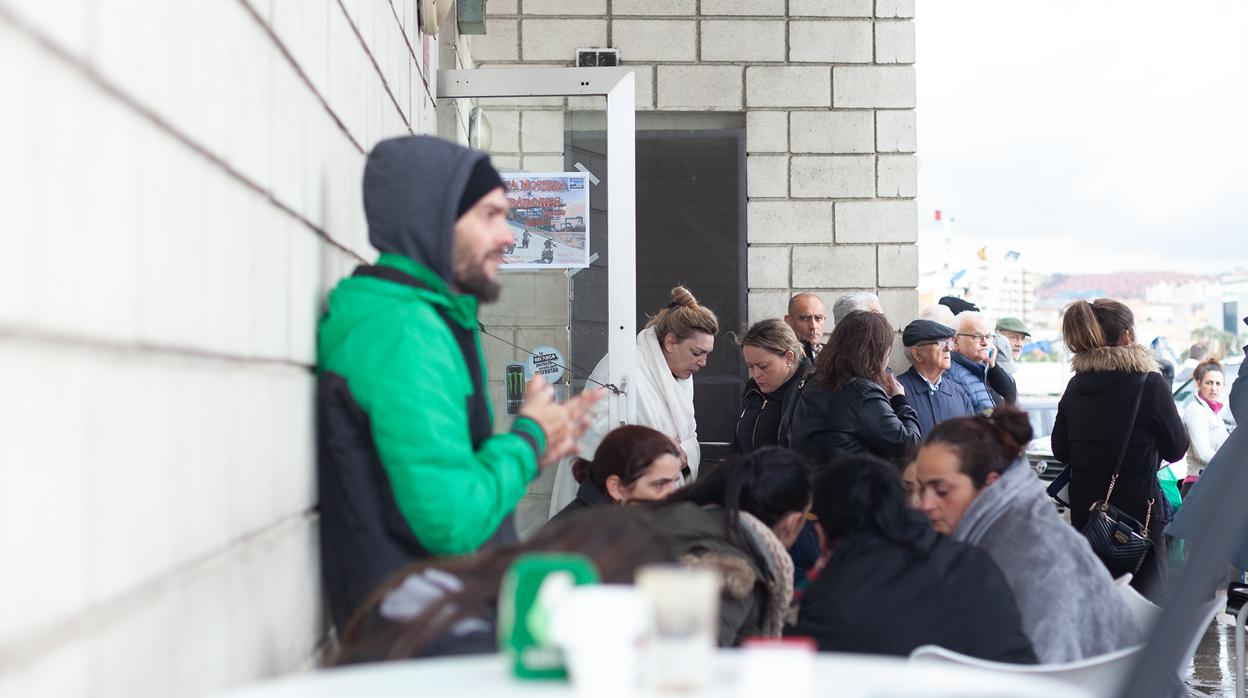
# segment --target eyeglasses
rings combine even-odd
[[[918,343],[914,346],[931,346],[935,345],[944,350],[952,350],[954,346],[954,342],[952,338]]]
[[[978,334],[958,333],[956,337],[965,337],[970,338],[974,341],[981,344],[986,344],[991,343],[992,335]]]
[[[823,323],[826,319],[826,315],[820,314],[805,314],[796,316],[796,319],[802,322],[809,322],[813,320],[818,323]]]

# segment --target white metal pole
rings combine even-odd
[[[623,395],[608,395],[609,416],[612,426],[636,422],[636,390],[635,386],[636,362],[636,237],[635,79],[631,71],[616,83],[607,96],[608,248],[608,330],[609,382],[623,389]]]

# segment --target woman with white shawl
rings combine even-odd
[[[718,332],[718,322],[714,313],[701,305],[685,287],[672,288],[670,303],[651,318],[646,327],[637,337],[637,370],[633,387],[637,395],[637,423],[667,434],[682,449],[686,484],[697,477],[700,455],[694,409],[692,376],[704,367],[714,346],[714,337]],[[570,457],[558,463],[550,504],[550,516],[556,514],[576,497],[578,484],[572,475]],[[580,456],[589,461],[610,427],[605,400],[596,405],[591,425],[580,441]],[[589,376],[592,384],[606,384],[608,357],[604,357]]]

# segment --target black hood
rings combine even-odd
[[[452,278],[452,240],[458,203],[475,164],[487,155],[438,138],[425,136],[408,136],[378,142],[368,156],[363,179],[363,196],[371,243],[379,252],[403,255],[424,265],[451,284]]]

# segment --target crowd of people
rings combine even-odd
[[[1029,331],[1017,318],[993,320],[962,299],[946,298],[896,331],[873,293],[854,293],[833,302],[830,332],[823,299],[811,292],[794,295],[783,317],[756,321],[737,341],[747,378],[729,458],[705,461],[699,449],[692,386],[721,332],[715,313],[679,285],[637,337],[637,424],[610,428],[596,390],[559,404],[539,377],[529,384],[519,417],[506,433],[494,433],[476,331],[476,304],[497,298],[498,261],[507,242],[501,184],[485,156],[431,138],[413,137],[384,142],[369,156],[364,185],[371,240],[383,256],[338,285],[322,323],[320,364],[322,537],[324,574],[344,662],[494,650],[498,586],[509,564],[527,551],[571,551],[588,556],[606,581],[628,582],[637,567],[660,560],[714,569],[722,581],[718,641],[730,647],[751,636],[811,636],[821,650],[903,655],[931,643],[974,657],[1017,663],[1074,661],[1137,645],[1144,637],[1107,567],[1079,532],[1093,503],[1105,499],[1140,521],[1155,546],[1132,583],[1149,593],[1165,582],[1164,525],[1156,472],[1161,461],[1186,458],[1195,475],[1225,438],[1217,401],[1224,378],[1215,362],[1195,367],[1201,397],[1181,418],[1148,350],[1137,343],[1130,309],[1114,300],[1076,301],[1065,310],[1063,333],[1076,373],[1061,401],[1052,438],[1054,456],[1070,466],[1071,523],[1064,521],[1023,457],[1033,432],[1011,375]],[[510,517],[525,487],[542,467],[557,468],[549,522],[527,541],[517,541]],[[394,185],[395,174],[438,182],[416,202]],[[910,368],[897,376],[890,367],[897,335]],[[409,368],[417,355],[438,370]]]

